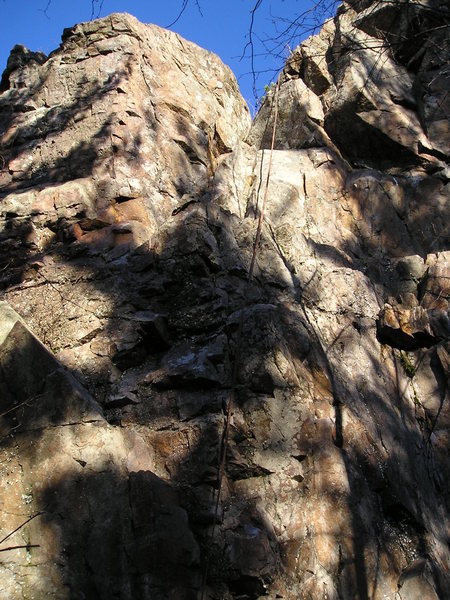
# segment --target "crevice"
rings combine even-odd
[[[206,162],[201,159],[193,148],[187,144],[184,140],[178,139],[171,140],[176,143],[183,151],[186,155],[191,163],[192,164],[199,164],[207,168]]]

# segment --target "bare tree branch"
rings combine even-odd
[[[252,79],[253,79],[252,86],[253,93],[255,98],[258,96],[256,86],[256,74],[254,64],[255,53],[254,50],[254,30],[255,16],[257,11],[262,4],[263,0],[257,0],[251,12],[251,17],[249,29],[249,40],[245,46],[241,57],[241,61],[245,56],[246,52],[249,47],[250,49],[250,56]]]
[[[50,7],[51,3],[52,0],[48,0],[47,3],[46,7],[43,9],[37,9],[39,10],[44,13],[48,20],[50,18],[48,14],[48,11]]]
[[[100,17],[104,2],[104,0],[91,0],[91,13],[90,20],[93,20],[94,18],[98,18]],[[99,5],[98,8],[96,15],[95,13],[95,4]]]
[[[169,24],[164,27],[169,28],[170,28],[176,24],[179,20],[185,11],[188,5],[189,1],[190,0],[183,0],[182,6],[176,18]]]
[[[0,544],[4,543],[5,541],[11,537],[11,536],[22,528],[29,522],[35,518],[45,513],[43,512],[45,511],[40,511],[31,516],[15,529],[5,536],[4,538],[0,540]]]
[[[4,548],[0,548],[0,552],[4,552],[13,550],[18,549],[24,549],[35,548],[40,547],[40,544],[27,544],[25,545],[21,545],[11,546]]]

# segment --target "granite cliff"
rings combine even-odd
[[[435,600],[449,597],[450,294],[449,239],[449,9],[443,0],[345,2],[321,30],[293,52],[280,76],[278,119],[264,222],[252,280],[247,279],[268,169],[276,93],[270,91],[253,123],[231,71],[214,55],[169,32],[119,13],[63,31],[62,45],[48,57],[17,45],[12,52],[0,85],[0,599],[283,599]],[[224,426],[232,387],[235,392],[228,432]],[[225,468],[217,502],[220,464]]]

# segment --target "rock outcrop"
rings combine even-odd
[[[290,56],[281,78],[278,121],[264,224],[252,280],[248,274],[267,175],[275,93],[269,93],[253,124],[232,73],[215,56],[169,32],[117,14],[64,31],[61,47],[48,57],[15,46],[0,85],[0,395],[0,544],[1,598],[103,599],[274,598],[441,599],[450,595],[449,567],[450,299],[448,158],[449,152],[448,6],[441,0],[423,2],[350,2]],[[224,431],[231,388],[235,388],[229,431]],[[218,503],[220,453],[227,455]]]

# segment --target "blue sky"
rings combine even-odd
[[[243,95],[250,107],[254,108],[255,101],[249,56],[241,59],[248,37],[252,9],[258,0],[188,0],[186,9],[171,29],[201,46],[218,54],[224,62],[230,66],[236,75]],[[22,44],[34,51],[40,50],[47,54],[58,47],[63,29],[91,18],[92,0],[52,0],[46,12],[48,0],[0,0],[0,72],[5,68],[10,49],[16,44]],[[255,14],[255,70],[260,72],[257,82],[257,93],[260,97],[264,92],[264,85],[274,78],[275,71],[281,67],[289,52],[286,42],[293,48],[304,36],[295,31],[292,38],[284,36],[277,50],[278,57],[274,58],[268,55],[261,41],[282,31],[291,19],[314,5],[312,0],[260,0],[260,6]],[[102,0],[94,0],[95,17],[101,8],[100,16],[105,16],[113,12],[129,12],[145,23],[153,23],[165,27],[175,20],[185,0]],[[308,18],[303,30],[315,24]],[[318,15],[316,20],[321,20],[324,15]]]

